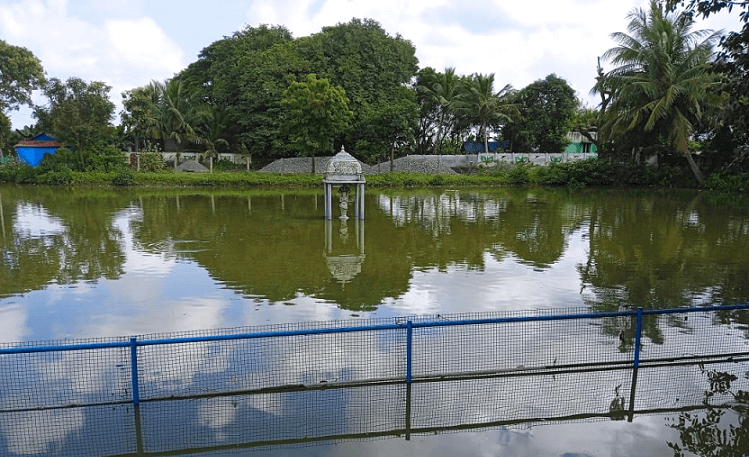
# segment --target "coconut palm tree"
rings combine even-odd
[[[629,34],[620,32],[611,35],[619,45],[610,49],[603,56],[617,66],[605,75],[605,85],[611,92],[610,103],[606,112],[605,129],[615,135],[639,130],[667,132],[672,146],[685,156],[694,175],[701,185],[705,178],[688,150],[689,140],[699,122],[706,120],[704,114],[719,106],[723,102],[717,91],[718,76],[709,72],[714,46],[720,39],[721,33],[708,30],[692,31],[693,20],[685,13],[669,14],[657,0],[650,0],[650,11],[635,9],[627,16],[630,21],[628,27]]]
[[[187,92],[186,86],[180,78],[173,78],[164,83],[152,81],[150,91],[155,93],[158,100],[150,114],[150,133],[153,138],[162,139],[166,142],[173,142],[179,145],[185,143],[202,143],[202,139],[195,131],[193,125],[196,121],[195,116],[196,112],[195,106]]]
[[[437,136],[434,143],[435,153],[440,154],[442,143],[449,130],[449,125],[453,117],[453,105],[459,92],[460,84],[460,78],[455,72],[455,67],[445,68],[445,72],[441,74],[437,74],[437,79],[430,84],[418,86],[417,90],[423,94],[433,103],[437,106],[437,130]]]
[[[508,84],[498,92],[494,93],[494,73],[487,75],[475,74],[469,79],[461,92],[456,98],[452,105],[455,112],[466,117],[470,123],[478,128],[477,137],[484,140],[484,152],[488,154],[488,130],[491,126],[512,121],[520,116],[518,106],[510,102],[510,96],[515,92],[512,86]]]
[[[231,120],[227,111],[214,105],[203,105],[198,109],[197,116],[199,120],[196,128],[196,132],[198,139],[192,141],[205,145],[205,156],[211,159],[211,165],[214,159],[218,157],[219,149],[229,147],[229,142],[224,138]]]

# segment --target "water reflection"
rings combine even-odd
[[[318,192],[247,192],[70,190],[3,186],[0,190],[2,236],[0,270],[0,313],[16,323],[2,326],[3,333],[19,339],[117,335],[183,329],[331,319],[354,315],[366,317],[587,306],[604,311],[630,307],[661,308],[701,302],[733,303],[749,301],[749,213],[746,208],[709,206],[699,192],[590,191],[493,189],[370,192],[366,225],[349,220],[345,229],[339,220],[324,223],[322,195]],[[603,330],[614,339],[622,340],[622,350],[631,350],[631,322],[620,321]],[[662,340],[658,326],[646,333],[654,341]]]
[[[749,219],[735,214],[728,214],[722,209],[700,204],[703,194],[687,194],[673,198],[661,198],[656,193],[634,199],[612,198],[596,202],[591,205],[590,222],[587,228],[590,245],[588,260],[578,268],[585,288],[595,293],[585,301],[594,309],[604,311],[630,309],[635,306],[651,309],[685,306],[700,300],[715,302],[745,301],[749,293],[749,283],[735,280],[739,277],[749,277],[749,264],[740,259],[749,254]],[[632,349],[634,322],[630,319],[621,319],[604,329],[606,333],[620,338],[622,350]],[[664,338],[662,327],[651,322],[643,331],[653,342],[662,342]],[[673,321],[668,324],[681,327],[684,323]],[[738,318],[746,321],[745,313],[738,313]]]
[[[491,441],[462,449],[461,455],[476,456],[503,451],[516,455],[532,455],[540,450],[556,455],[587,449],[597,449],[596,455],[617,455],[617,446],[628,455],[668,456],[688,451],[701,455],[743,455],[747,450],[745,426],[749,418],[748,379],[739,376],[748,364],[733,361],[710,364],[642,368],[634,408],[624,399],[625,414],[611,408],[617,398],[629,389],[630,371],[612,370],[416,383],[410,386],[401,383],[220,396],[145,402],[137,409],[129,405],[96,406],[0,413],[0,449],[3,455],[65,456],[164,455],[225,455],[221,451],[237,455],[336,455],[340,445],[361,456],[369,439],[390,439],[377,447],[396,449],[398,455],[454,456],[452,447],[420,449],[425,437],[458,432],[448,440],[463,441],[463,434],[481,430]],[[595,434],[590,431],[607,429],[614,433]],[[561,431],[564,437],[548,439]]]
[[[342,286],[342,289],[362,271],[362,266],[366,258],[364,243],[364,221],[354,218],[353,225],[355,243],[349,239],[349,222],[345,218],[335,222],[326,218],[325,225],[325,247],[324,256],[331,274]],[[339,226],[338,233],[333,233],[333,225]]]
[[[12,191],[3,190],[0,203],[3,207],[3,255],[0,259],[0,297],[41,289],[50,284],[67,285],[104,278],[116,280],[123,272],[122,267],[123,253],[121,243],[122,234],[111,225],[111,213],[126,204],[128,200],[109,195],[80,195],[56,192],[50,189],[34,189],[33,193]]]

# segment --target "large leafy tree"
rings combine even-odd
[[[281,26],[261,25],[257,27],[249,26],[204,48],[200,53],[199,58],[178,75],[185,83],[194,103],[204,104],[220,112],[222,131],[214,134],[232,143],[227,146],[236,151],[249,152],[262,161],[271,160],[275,154],[283,155],[291,150],[280,131],[282,123],[280,102],[284,91],[291,83],[312,72],[307,63],[300,60],[294,47],[294,40],[289,30]]]
[[[302,81],[308,74],[315,73],[314,66],[300,58],[297,50],[298,42],[288,42],[276,44],[265,50],[251,52],[244,55],[237,61],[245,70],[239,78],[240,94],[237,100],[227,108],[233,113],[241,130],[240,135],[243,143],[252,154],[263,163],[277,158],[290,156],[297,152],[287,136],[282,134],[284,123],[284,111],[281,104],[284,92],[291,83]]]
[[[399,36],[389,36],[376,21],[354,19],[349,22],[326,28],[308,37],[294,39],[288,30],[279,26],[248,27],[205,48],[197,60],[178,76],[187,84],[195,102],[216,106],[228,116],[227,130],[221,136],[236,142],[231,147],[252,153],[260,163],[295,154],[299,150],[282,131],[285,124],[285,113],[281,103],[284,91],[294,82],[304,81],[307,75],[313,73],[344,89],[354,114],[351,125],[341,134],[345,144],[350,146],[359,157],[375,157],[387,154],[391,145],[390,138],[371,136],[372,125],[388,118],[382,115],[390,106],[404,101],[391,99],[400,87],[408,87],[418,67],[413,45]],[[416,106],[412,96],[405,100],[414,106],[402,107],[410,114]]]
[[[496,130],[502,126],[511,122],[519,117],[519,112],[517,106],[511,100],[514,90],[511,85],[506,85],[498,92],[494,92],[494,73],[488,75],[474,74],[467,80],[459,94],[455,98],[451,105],[454,112],[465,117],[470,125],[477,127],[476,138],[483,138],[485,153],[488,153],[488,138],[490,129]]]
[[[348,22],[325,28],[320,32],[299,43],[298,49],[303,61],[308,62],[321,77],[328,78],[332,84],[339,85],[345,90],[353,116],[350,127],[343,134],[343,143],[357,148],[353,154],[366,157],[375,157],[387,155],[391,146],[387,137],[375,142],[366,139],[370,125],[381,120],[381,108],[393,103],[391,97],[399,86],[409,86],[419,68],[413,44],[399,35],[391,36],[375,21],[370,19],[353,19]],[[415,99],[409,98],[409,103],[414,104],[408,110],[416,109]]]
[[[311,74],[302,82],[293,82],[285,92],[281,103],[286,112],[286,121],[285,130],[294,146],[298,148],[300,154],[312,157],[312,167],[311,172],[316,173],[314,155],[319,152],[333,152],[335,135],[341,132],[348,127],[352,114],[348,107],[348,101],[345,91],[339,86],[333,86],[326,78],[318,79],[315,74]]]
[[[614,136],[635,131],[660,132],[668,139],[673,148],[685,156],[695,177],[701,185],[704,181],[704,176],[689,151],[689,141],[701,122],[705,121],[705,113],[722,104],[722,99],[718,95],[719,78],[709,71],[714,46],[720,38],[720,34],[709,30],[692,31],[692,16],[682,13],[671,15],[657,0],[651,0],[649,11],[635,8],[629,15],[628,34],[619,31],[611,36],[619,45],[606,51],[604,57],[617,66],[606,75],[607,86],[613,90],[604,125]]]
[[[111,87],[102,82],[94,81],[88,83],[78,77],[73,77],[64,82],[56,78],[50,79],[44,87],[44,93],[49,100],[49,104],[45,106],[39,106],[35,108],[34,115],[38,120],[38,128],[54,134],[63,142],[72,146],[79,159],[81,168],[85,170],[84,153],[92,153],[103,144],[111,143],[113,130],[111,123],[114,113],[114,105],[109,98]]]
[[[391,172],[394,166],[393,161],[397,151],[413,151],[418,117],[418,107],[415,102],[416,92],[403,86],[396,86],[390,96],[381,98],[376,106],[370,106],[371,112],[364,114],[372,121],[364,132],[360,132],[361,136],[356,146],[357,151],[363,151],[382,150],[378,147],[376,148],[370,147],[371,144],[380,145],[385,144],[389,146],[388,150]],[[370,161],[381,158],[378,156],[366,156]],[[401,152],[404,156],[406,152]]]
[[[252,59],[247,59],[268,50],[277,45],[292,42],[293,38],[289,30],[282,26],[269,26],[264,24],[257,27],[248,26],[230,36],[214,42],[201,51],[197,60],[180,73],[180,78],[190,86],[190,91],[207,103],[230,106],[240,98],[251,94],[244,94],[243,79],[247,74],[255,74],[257,69]]]
[[[20,105],[30,105],[32,91],[44,84],[45,80],[43,68],[38,58],[26,48],[11,45],[0,39],[0,157],[4,148],[12,147],[10,119],[6,116],[8,111],[18,109]]]
[[[502,132],[505,139],[511,141],[512,149],[519,152],[526,152],[537,151],[547,153],[561,153],[568,143],[567,134],[570,128],[571,120],[575,114],[578,104],[574,91],[564,79],[552,74],[543,79],[536,81],[517,92],[513,97],[513,101],[518,107],[522,118],[515,123],[506,125]]]
[[[39,60],[32,52],[25,48],[11,45],[0,39],[0,111],[19,109],[19,105],[30,105],[32,91],[42,86],[45,81],[43,68]]]

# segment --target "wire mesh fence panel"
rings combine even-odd
[[[449,325],[418,327],[414,329],[413,376],[440,376],[471,373],[517,371],[552,368],[572,365],[623,364],[632,363],[632,354],[617,347],[618,339],[608,336],[601,332],[602,322],[600,318],[581,318],[571,319],[516,320],[462,325]],[[497,317],[513,318],[518,316],[506,315]],[[529,316],[530,319],[540,315]]]
[[[731,362],[682,365],[667,365],[659,367],[649,367],[638,370],[636,393],[635,408],[639,410],[654,409],[675,409],[699,405],[732,405],[736,403],[737,396],[741,396],[740,392],[749,392],[749,362]]]
[[[106,348],[64,351],[51,351],[0,355],[0,411],[7,411],[119,402],[132,400],[129,353],[126,348]]]
[[[749,330],[746,310],[672,310],[590,314],[589,310],[553,310],[294,324],[214,331],[186,332],[104,340],[99,339],[0,345],[0,453],[51,455],[118,455],[136,452],[165,452],[239,445],[251,447],[298,442],[448,431],[474,427],[514,426],[531,423],[573,420],[577,417],[622,419],[633,411],[672,410],[730,403],[746,396],[749,386]],[[138,414],[131,403],[141,402]]]
[[[434,382],[415,383],[412,387],[412,410],[411,425],[416,431],[457,427],[505,425],[515,423],[555,420],[580,415],[609,415],[613,399],[627,397],[631,380],[631,370],[610,370],[604,371],[501,377]]]
[[[0,455],[26,455],[68,457],[121,455],[135,453],[137,445],[133,405],[109,405],[103,406],[70,408],[0,413]]]
[[[345,388],[226,396],[222,397],[148,402],[141,405],[141,414],[144,452],[167,452],[198,448],[206,449],[233,446],[251,447],[303,440],[308,441],[323,439],[361,437],[403,429],[405,422],[405,386],[393,384]]]
[[[672,358],[705,357],[718,354],[749,354],[749,329],[746,324],[727,317],[723,319],[717,312],[686,312],[678,314],[650,315],[643,316],[643,323],[642,327],[643,343],[641,356],[642,360]]]
[[[405,375],[405,329],[392,329],[296,335],[257,337],[218,341],[214,340],[173,344],[146,345],[138,348],[139,372],[141,398],[145,400],[173,396],[191,396],[217,392],[240,392],[260,389],[342,382],[361,382],[378,379],[403,379]]]

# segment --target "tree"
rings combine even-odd
[[[125,131],[125,135],[132,136],[134,148],[137,153],[140,149],[140,142],[150,138],[152,124],[155,119],[155,115],[156,108],[159,103],[159,96],[158,83],[154,82],[146,86],[133,89],[122,93],[123,110],[121,113],[121,124]]]
[[[6,41],[0,40],[0,112],[18,109],[19,105],[30,105],[32,91],[42,86],[45,81],[43,68],[38,58],[26,48],[9,45]]]
[[[315,73],[311,64],[301,59],[297,49],[298,41],[277,44],[265,50],[248,53],[240,57],[237,63],[245,69],[240,78],[240,94],[238,99],[227,107],[237,121],[241,131],[241,141],[254,156],[259,158],[261,162],[267,162],[279,157],[286,157],[297,153],[288,137],[282,134],[284,119],[284,111],[281,105],[284,91],[294,82],[303,81],[307,74]]]
[[[349,128],[342,132],[342,139],[346,145],[363,145],[369,126],[378,121],[368,115],[377,115],[380,106],[390,104],[389,97],[400,86],[408,86],[412,81],[418,69],[418,61],[413,44],[399,35],[391,36],[376,21],[369,19],[353,19],[346,23],[341,23],[331,27],[324,27],[321,32],[313,35],[307,40],[299,40],[297,49],[302,60],[309,63],[312,71],[344,89],[349,100],[349,106],[353,113]],[[366,141],[366,150],[355,150],[353,154],[371,157],[383,156],[389,153],[391,145],[384,138],[377,142]]]
[[[0,110],[0,158],[4,157],[4,148],[10,147],[10,138],[12,134],[11,129],[11,125],[10,121],[6,115]]]
[[[511,122],[519,116],[517,106],[509,101],[514,91],[511,85],[507,85],[497,93],[494,92],[494,73],[488,75],[474,74],[468,81],[452,103],[453,109],[456,113],[466,116],[470,124],[478,128],[476,138],[483,138],[485,153],[488,153],[488,130]]]
[[[601,111],[587,107],[579,106],[570,119],[570,130],[579,133],[591,143],[594,144],[599,152],[603,149],[604,144],[598,134],[600,127]]]
[[[185,83],[180,78],[176,77],[163,83],[152,82],[157,102],[153,107],[148,120],[151,137],[164,140],[164,150],[178,149],[185,143],[201,143],[202,139],[195,131],[194,126],[197,122],[197,106]]]
[[[686,14],[669,15],[657,0],[651,0],[649,12],[642,9],[633,10],[627,17],[631,20],[628,26],[629,34],[618,32],[611,35],[619,45],[608,50],[603,56],[617,66],[605,76],[615,91],[610,102],[604,127],[614,135],[635,131],[663,132],[675,149],[685,156],[695,177],[701,185],[704,181],[704,176],[689,151],[689,140],[707,111],[724,103],[718,93],[718,76],[709,72],[713,46],[720,38],[720,34],[708,30],[692,31],[693,19]]]
[[[44,87],[44,92],[50,103],[46,106],[35,107],[34,116],[39,120],[38,129],[51,132],[57,136],[61,142],[73,146],[82,170],[86,168],[85,153],[94,152],[95,146],[99,146],[103,143],[111,143],[113,127],[110,122],[114,114],[114,105],[110,100],[108,95],[111,87],[102,82],[94,81],[87,83],[79,78],[73,77],[64,82],[56,78],[50,79]]]
[[[417,90],[431,106],[433,106],[436,113],[436,135],[434,139],[434,152],[441,155],[441,148],[444,138],[451,129],[450,125],[454,123],[454,114],[453,109],[460,93],[460,87],[461,81],[459,76],[455,72],[455,68],[445,68],[445,72],[441,74],[435,74],[431,80],[423,81],[417,86]]]
[[[390,162],[390,171],[393,171],[395,154],[396,149],[411,149],[414,143],[418,116],[418,106],[415,101],[416,95],[414,90],[399,85],[389,97],[380,99],[378,105],[372,108],[372,112],[366,113],[366,117],[372,120],[367,130],[363,134],[361,139],[357,142],[355,150],[362,156],[362,151],[366,151],[380,148],[371,148],[369,144],[379,144],[386,143],[389,147],[388,154]],[[367,159],[380,159],[377,155]]]
[[[201,140],[200,141],[205,147],[205,155],[212,159],[218,157],[220,147],[228,148],[229,144],[224,135],[228,130],[227,126],[231,122],[227,112],[216,106],[210,105],[203,105],[198,113],[198,123],[196,131]]]
[[[508,124],[502,131],[504,138],[511,141],[513,151],[527,152],[536,151],[546,153],[561,153],[569,142],[567,135],[571,126],[571,120],[575,114],[578,104],[574,91],[564,79],[552,74],[543,79],[536,81],[517,92],[513,97],[513,102],[517,105],[522,119],[512,124]]]
[[[291,82],[300,80],[303,76],[314,72],[308,63],[298,57],[297,45],[288,29],[281,26],[261,25],[257,27],[248,27],[210,45],[202,50],[197,61],[191,64],[177,76],[187,85],[187,90],[192,96],[193,102],[213,107],[221,111],[221,117],[226,120],[221,137],[230,142],[230,148],[250,153],[264,162],[291,152],[288,142],[281,134],[282,117],[280,104],[283,92]]]
[[[342,87],[331,85],[326,78],[318,79],[315,74],[309,74],[304,82],[293,82],[284,93],[281,105],[286,111],[286,118],[285,130],[291,141],[299,150],[301,154],[312,157],[312,174],[316,172],[314,158],[316,151],[333,152],[334,136],[342,131],[347,127],[353,114],[348,108],[348,100]]]
[[[369,135],[372,125],[384,119],[381,110],[394,103],[389,97],[401,87],[408,87],[418,67],[413,44],[399,36],[391,37],[373,20],[353,19],[349,22],[330,27],[308,37],[294,39],[288,30],[280,26],[248,27],[203,49],[198,60],[178,75],[184,82],[195,103],[219,107],[231,120],[222,136],[229,141],[238,141],[233,147],[247,150],[262,163],[297,153],[296,146],[282,133],[285,113],[281,103],[284,92],[292,82],[303,82],[308,74],[314,74],[345,90],[353,116],[350,125],[341,135],[347,145],[359,148],[356,154],[372,157],[388,154],[391,146],[388,139]]]
[[[715,63],[715,71],[723,74],[726,78],[724,89],[730,95],[725,110],[721,113],[722,121],[721,128],[713,132],[710,147],[724,161],[722,171],[727,171],[733,168],[739,171],[749,171],[749,95],[749,31],[749,1],[697,0],[684,1],[670,0],[666,3],[674,10],[678,4],[685,6],[684,14],[689,15],[697,14],[705,18],[724,10],[729,12],[740,11],[739,17],[744,26],[738,31],[730,31],[721,38],[721,49]],[[733,154],[727,153],[733,150]]]

